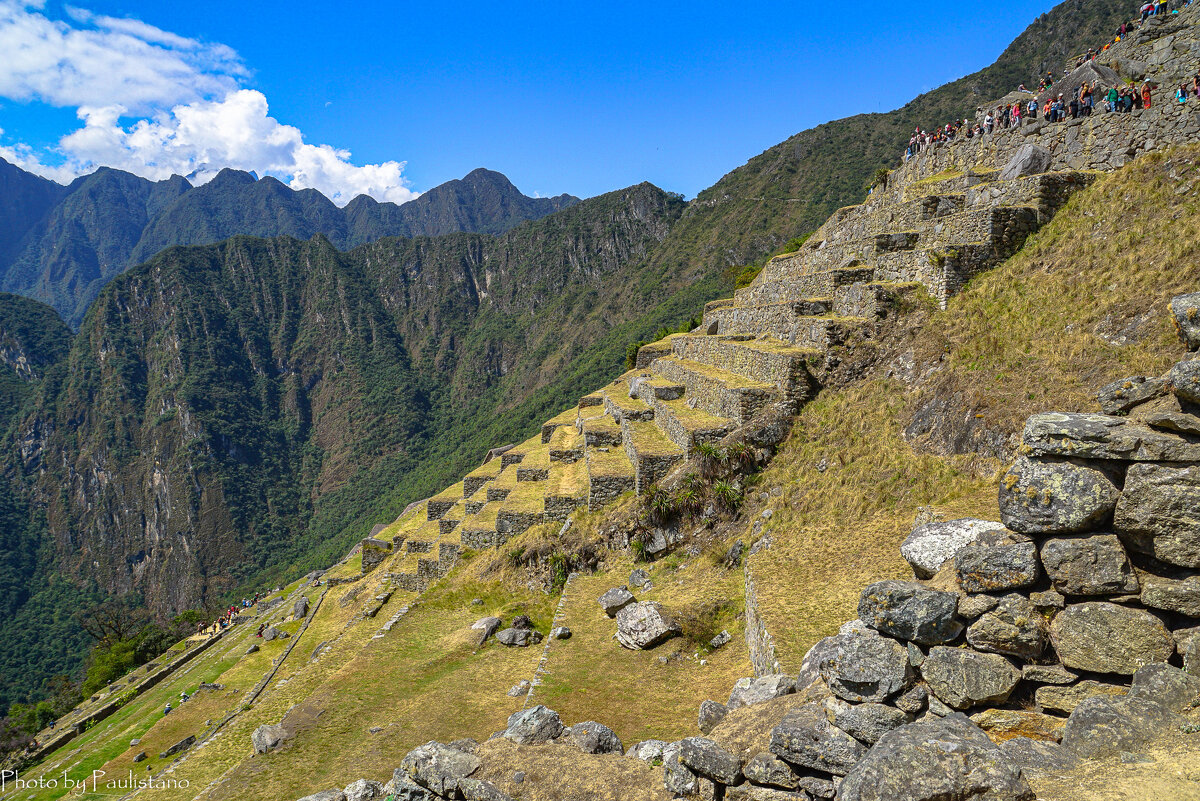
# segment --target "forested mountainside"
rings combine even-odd
[[[341,209],[316,190],[293,190],[272,177],[258,179],[250,173],[226,168],[207,184],[195,187],[179,175],[157,183],[116,169],[102,168],[64,188],[0,160],[0,248],[0,287],[53,305],[70,324],[79,325],[87,307],[106,283],[124,270],[173,245],[212,243],[237,235],[310,237],[320,232],[342,250],[387,236],[433,236],[461,231],[499,234],[526,220],[537,219],[579,201],[570,195],[533,199],[522,194],[502,174],[479,168],[460,180],[447,182],[404,204],[379,203],[363,195]]]

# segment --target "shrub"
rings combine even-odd
[[[731,513],[736,512],[742,502],[742,495],[739,489],[732,484],[723,480],[719,480],[713,486],[713,496],[719,506],[726,511]]]

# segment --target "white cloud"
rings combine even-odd
[[[248,74],[238,54],[227,46],[190,39],[134,19],[100,16],[80,7],[65,7],[71,22],[51,19],[41,12],[41,2],[0,1],[0,97],[75,109],[84,126],[64,136],[52,152],[39,152],[23,144],[0,144],[0,157],[46,177],[64,182],[103,165],[118,168],[156,180],[178,173],[202,184],[226,166],[275,176],[297,189],[316,188],[341,206],[359,194],[401,203],[416,197],[403,178],[404,162],[356,166],[345,149],[306,143],[299,128],[281,123],[269,115],[267,99],[261,92],[241,87]]]

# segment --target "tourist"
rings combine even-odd
[[[170,714],[172,710],[172,707],[169,701],[165,706],[164,711],[164,716]]]
[[[1176,100],[1180,103],[1186,103],[1188,95],[1188,90],[1186,84],[1181,84],[1178,89],[1176,95]]]
[[[1117,110],[1117,104],[1119,97],[1119,93],[1115,85],[1109,89],[1109,90],[1106,96],[1106,112],[1113,112]]]
[[[1151,108],[1151,85],[1148,81],[1143,84],[1141,91],[1142,103],[1142,108],[1147,109]]]

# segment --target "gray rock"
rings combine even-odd
[[[1050,589],[1050,590],[1030,592],[1029,597],[1034,606],[1040,610],[1048,610],[1065,608],[1065,597],[1056,590]]]
[[[605,592],[598,600],[604,610],[606,615],[611,618],[615,617],[619,611],[630,605],[635,603],[636,599],[628,589],[622,587],[620,588],[613,588]]]
[[[1027,598],[1015,593],[1004,597],[993,611],[985,614],[967,629],[967,641],[978,650],[1015,656],[1024,660],[1036,659],[1044,650],[1048,639],[1049,627],[1045,619]]]
[[[304,618],[307,614],[309,607],[309,603],[308,598],[302,595],[295,600],[293,608],[293,617],[296,619]]]
[[[482,762],[475,755],[455,749],[435,741],[431,741],[410,751],[402,760],[401,769],[410,780],[438,795],[448,797],[453,796],[458,790],[460,780],[469,776],[480,768]]]
[[[384,798],[383,786],[380,782],[364,779],[359,779],[345,787],[342,791],[345,797],[346,801],[371,801],[371,799]]]
[[[836,656],[839,641],[836,635],[820,639],[807,653],[802,660],[801,667],[796,680],[796,685],[798,689],[808,688],[814,681],[822,680],[821,665],[827,660]]]
[[[437,795],[410,780],[402,768],[395,768],[391,783],[392,787],[390,793],[394,797],[394,801],[441,801]]]
[[[1139,584],[1124,548],[1117,537],[1111,534],[1100,534],[1088,537],[1058,538],[1044,542],[1041,551],[1041,560],[1048,576],[1057,590],[1065,595],[1103,595],[1133,593],[1139,591]]]
[[[839,801],[948,801],[952,799],[971,799],[975,801],[1031,801],[1036,797],[1021,773],[983,731],[959,713],[942,718],[934,718],[897,729],[885,735],[847,775],[838,792]]]
[[[632,603],[617,612],[617,640],[623,646],[632,650],[646,650],[682,633],[681,627],[663,611],[660,604],[652,602]]]
[[[632,571],[628,581],[628,586],[636,588],[641,588],[650,580],[650,576],[648,572],[640,567]]]
[[[290,736],[285,728],[281,725],[261,725],[252,733],[251,738],[255,753],[263,754],[275,749],[284,743]]]
[[[1099,758],[1115,756],[1122,751],[1140,751],[1152,740],[1168,731],[1178,720],[1178,716],[1165,706],[1149,699],[1126,696],[1107,696],[1086,699],[1072,712],[1063,730],[1062,746],[1086,758]]]
[[[1200,436],[1200,416],[1180,411],[1160,411],[1147,414],[1145,418],[1146,423],[1152,427],[1171,431],[1192,436]]]
[[[466,778],[459,781],[459,791],[465,801],[512,801],[511,797],[501,791],[491,783],[484,780]]]
[[[729,712],[729,708],[724,704],[706,699],[701,703],[698,714],[698,728],[704,734],[710,733],[712,729],[721,723]]]
[[[676,797],[693,795],[700,791],[698,776],[680,762],[681,743],[674,742],[667,745],[663,753],[663,779],[665,789]]]
[[[147,752],[141,750],[133,759],[133,763],[139,763],[148,759]]]
[[[481,638],[481,642],[490,637],[498,631],[502,625],[502,621],[499,617],[490,616],[479,619],[471,625],[471,629],[482,632]]]
[[[303,797],[298,801],[346,801],[346,797],[343,791],[336,789],[329,789]]]
[[[508,628],[500,631],[496,634],[496,640],[503,645],[510,647],[527,647],[542,641],[542,635],[535,630],[527,629]]]
[[[196,735],[189,735],[168,748],[159,754],[159,758],[165,758],[173,756],[186,750],[192,746],[196,741]]]
[[[794,790],[798,788],[797,774],[787,763],[772,754],[764,752],[758,754],[746,763],[743,769],[743,773],[747,781],[759,785],[763,785],[788,790]]]
[[[1170,634],[1160,619],[1148,612],[1105,602],[1088,602],[1069,606],[1055,617],[1050,626],[1051,639],[1062,662],[1066,667],[1095,672],[1131,675],[1140,667],[1151,662],[1167,661],[1175,648]]]
[[[863,755],[866,751],[865,747],[851,736],[831,724],[820,704],[812,703],[789,711],[772,731],[769,750],[789,763],[837,775],[845,775]]]
[[[1161,663],[1154,663],[1141,667],[1134,675],[1128,696],[1142,698],[1158,702],[1177,714],[1184,714],[1200,702],[1200,677],[1192,675],[1176,667]]]
[[[1023,432],[1023,453],[1040,457],[1071,457],[1083,459],[1138,461],[1184,461],[1200,458],[1200,446],[1171,433],[1158,430],[1121,418],[1106,415],[1051,412],[1032,416],[1028,419]]]
[[[981,704],[999,705],[1007,701],[1022,675],[1004,656],[982,653],[968,649],[940,646],[931,648],[921,668],[921,673],[933,695],[954,709],[962,710]]]
[[[551,629],[550,635],[552,639],[561,640],[570,639],[573,633],[569,627],[559,626]]]
[[[968,619],[974,619],[995,608],[1000,600],[995,596],[985,594],[961,595],[958,600],[957,612],[960,617]]]
[[[1000,483],[999,502],[1002,520],[1009,529],[1023,533],[1072,533],[1095,528],[1104,524],[1113,512],[1120,494],[1111,471],[1069,460],[1042,459],[1020,456],[1005,473]]]
[[[955,556],[959,549],[975,541],[981,533],[1004,528],[1002,523],[970,518],[928,523],[915,527],[901,546],[901,555],[911,566],[916,576],[923,579],[932,578],[944,564]]]
[[[1094,697],[1127,695],[1127,688],[1122,686],[1102,683],[1089,679],[1070,686],[1045,686],[1037,688],[1035,695],[1035,701],[1038,706],[1047,711],[1068,714],[1074,711],[1083,701]]]
[[[527,695],[531,687],[531,682],[528,680],[523,680],[513,687],[506,693],[510,697],[519,697],[523,695]]]
[[[595,754],[620,754],[624,753],[624,747],[619,737],[608,726],[592,721],[572,725],[567,731],[570,736],[584,753]]]
[[[725,788],[725,801],[809,801],[810,797],[807,793],[786,791],[778,789],[747,784]]]
[[[246,656],[256,653],[260,650],[260,646],[257,644],[251,644],[245,653]]]
[[[851,702],[881,702],[909,688],[914,680],[905,646],[891,639],[870,631],[860,633],[841,634],[833,639],[833,648],[827,650],[819,666],[820,675],[835,695]]]
[[[1200,361],[1194,360],[1180,362],[1173,366],[1169,374],[1168,380],[1170,389],[1174,395],[1182,401],[1194,404],[1200,404]]]
[[[955,558],[955,567],[959,584],[965,592],[971,593],[1004,591],[1029,586],[1037,582],[1041,574],[1036,545],[1032,542],[1018,542],[1009,544],[993,545],[969,545],[959,550]]]
[[[666,741],[651,739],[639,742],[630,747],[626,754],[627,757],[635,758],[651,764],[661,764],[663,759],[664,750],[668,744]]]
[[[796,682],[792,677],[786,674],[772,674],[753,678],[743,678],[738,680],[731,691],[727,704],[728,710],[732,710],[766,701],[793,693],[797,690]]]
[[[918,685],[895,698],[893,702],[898,709],[911,715],[916,715],[925,709],[929,698],[927,688],[923,685]]]
[[[533,630],[534,626],[531,618],[526,615],[519,615],[513,619],[511,626],[512,628],[520,630]]]
[[[1025,681],[1038,684],[1063,685],[1069,685],[1079,678],[1079,674],[1058,664],[1052,665],[1039,665],[1029,664],[1022,667],[1022,677]]]
[[[832,799],[836,797],[837,786],[829,777],[813,772],[798,773],[797,783],[799,790],[806,792],[814,798],[827,799]]]
[[[834,721],[836,726],[867,745],[874,745],[885,733],[907,723],[912,719],[904,712],[894,707],[876,703],[853,705],[835,716]]]
[[[1166,383],[1163,379],[1140,376],[1133,376],[1113,382],[1103,387],[1098,394],[1098,400],[1104,414],[1114,414],[1128,411],[1138,405],[1164,394],[1166,390]]]
[[[529,709],[517,712],[508,718],[507,727],[502,736],[520,745],[532,745],[542,743],[559,737],[565,729],[557,713],[540,704]]]
[[[1056,743],[1020,736],[1007,740],[1000,744],[1001,749],[1014,767],[1024,771],[1047,772],[1061,771],[1070,767],[1075,761],[1074,753],[1064,749]]]
[[[999,180],[1007,181],[1043,173],[1050,169],[1053,159],[1049,150],[1036,144],[1027,143],[1020,146],[1000,172]]]
[[[1134,464],[1129,467],[1120,501],[1115,508],[1114,527],[1122,540],[1135,551],[1152,555],[1163,562],[1191,568],[1200,567],[1200,519],[1195,510],[1200,507],[1200,465],[1177,466],[1149,464]]]
[[[915,582],[889,580],[870,584],[862,592],[858,606],[859,617],[868,625],[884,634],[901,639],[926,644],[937,644],[953,640],[962,631],[962,625],[956,618],[957,594],[929,589]]]
[[[1149,607],[1175,612],[1192,617],[1200,617],[1200,576],[1191,576],[1181,580],[1177,580],[1154,576],[1146,576],[1140,597],[1142,603]]]
[[[1186,671],[1193,674],[1200,674],[1200,627],[1175,630],[1172,635],[1176,645],[1176,649],[1183,660],[1183,666]]]
[[[1169,306],[1177,331],[1181,340],[1189,350],[1195,351],[1200,349],[1200,292],[1176,296],[1170,301]]]
[[[719,649],[730,642],[732,638],[728,631],[723,630],[710,640],[708,645],[711,650]]]
[[[451,741],[448,745],[452,748],[472,754],[478,754],[479,742],[472,738],[462,738]]]
[[[737,784],[741,778],[741,764],[738,758],[711,739],[700,737],[692,737],[681,740],[679,759],[682,764],[695,774],[721,784],[730,785]]]

